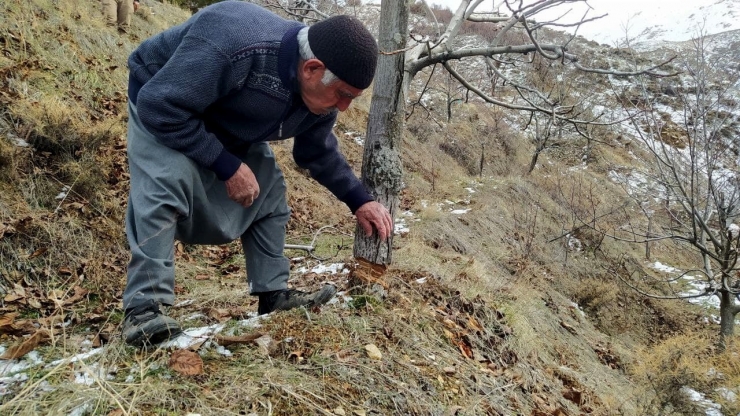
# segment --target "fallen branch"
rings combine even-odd
[[[320,261],[324,261],[328,259],[337,255],[341,249],[341,247],[337,249],[337,252],[330,256],[326,257],[319,257],[314,254],[316,247],[316,241],[318,236],[326,229],[336,227],[328,225],[330,226],[324,226],[320,228],[315,232],[312,240],[309,245],[285,244],[284,247],[286,249],[293,249],[306,251],[310,257]]]

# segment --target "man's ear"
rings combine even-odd
[[[311,80],[316,78],[320,79],[323,77],[325,69],[323,62],[317,59],[313,58],[305,61],[300,65],[300,71],[303,78]]]

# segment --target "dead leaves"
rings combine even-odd
[[[364,346],[367,356],[374,360],[382,360],[382,354],[378,347],[376,345],[372,344],[368,344]]]
[[[444,325],[443,332],[448,339],[455,345],[463,356],[468,359],[474,359],[475,355],[471,341],[471,336],[484,330],[482,326],[476,318],[467,314],[448,315],[444,310],[438,309],[434,311],[437,313],[436,318]]]
[[[174,352],[171,356],[169,362],[169,367],[173,370],[183,375],[190,376],[203,374],[203,359],[196,353],[188,350],[182,349]]]
[[[0,222],[0,240],[6,236],[11,236],[15,234],[20,231],[26,229],[33,219],[32,217],[25,217],[16,221],[10,220],[10,222]]]
[[[20,300],[24,300],[27,296],[26,292],[24,287],[19,284],[15,284],[12,290],[8,292],[8,293],[4,298],[4,302],[8,303],[12,303]]]
[[[8,314],[0,315],[0,335],[4,334],[14,336],[20,336],[26,334],[35,332],[37,328],[31,320],[26,319],[16,320],[19,314],[17,312],[9,313]]]
[[[19,306],[29,306],[35,309],[46,309],[55,310],[72,305],[84,299],[88,295],[89,291],[82,287],[77,285],[68,290],[54,289],[44,294],[38,289],[34,287],[25,287],[20,284],[16,283],[3,299],[6,304],[16,304]]]
[[[225,322],[233,318],[240,319],[247,315],[248,311],[244,308],[208,308],[205,312],[208,317],[212,319],[221,323]]]
[[[34,252],[29,255],[27,259],[29,260],[41,256],[47,252],[48,251],[48,247],[41,247],[37,249]]]
[[[50,339],[49,334],[46,330],[39,330],[27,339],[18,342],[7,349],[0,357],[0,359],[6,360],[17,359],[34,350],[40,344]]]

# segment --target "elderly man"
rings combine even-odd
[[[294,137],[293,160],[349,207],[366,233],[386,239],[392,231],[392,219],[386,208],[372,199],[339,151],[333,129],[338,111],[343,111],[372,83],[378,52],[374,38],[356,18],[338,15],[307,27],[295,21],[286,20],[258,6],[242,1],[223,1],[204,8],[187,21],[146,40],[130,55],[128,150],[131,185],[126,221],[126,231],[132,255],[123,300],[125,312],[122,334],[127,344],[139,346],[161,342],[182,331],[178,323],[163,313],[163,307],[174,303],[174,239],[193,244],[224,244],[240,237],[244,251],[250,294],[259,297],[258,313],[324,304],[335,295],[336,289],[329,284],[310,294],[287,288],[289,261],[284,257],[285,227],[291,214],[286,202],[284,178],[266,142]]]

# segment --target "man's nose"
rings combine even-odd
[[[350,105],[352,101],[352,99],[348,98],[340,98],[336,105],[337,109],[342,112],[346,110]]]

